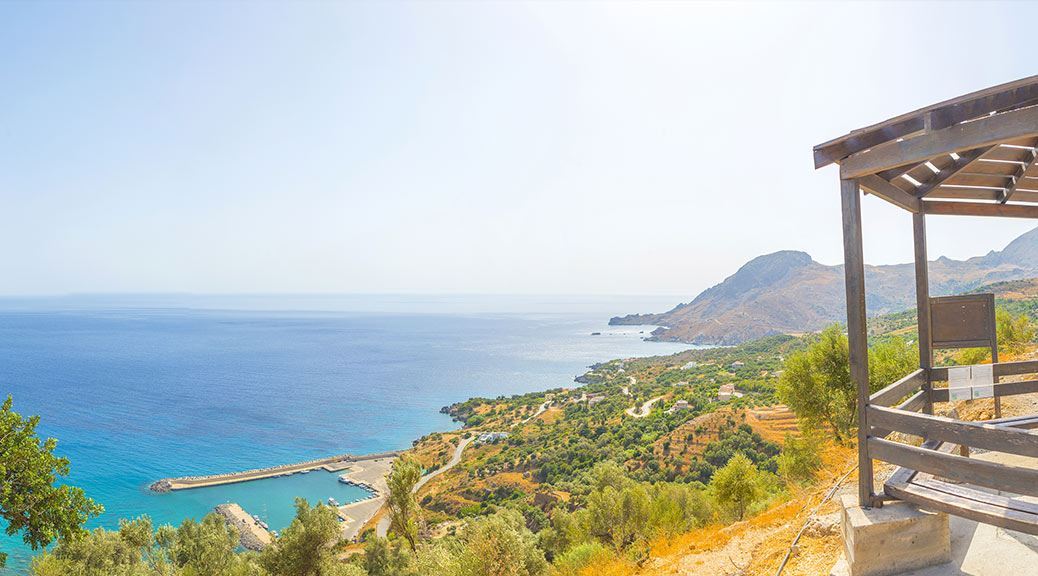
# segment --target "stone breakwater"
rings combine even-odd
[[[336,472],[344,469],[352,463],[387,458],[393,458],[399,456],[403,451],[388,451],[381,453],[355,456],[348,454],[344,454],[296,463],[230,473],[198,476],[190,476],[160,479],[149,486],[152,491],[161,493],[179,490],[227,484],[280,476],[318,469],[323,469],[329,472]]]
[[[236,528],[239,534],[240,543],[244,548],[255,551],[260,551],[273,542],[273,538],[270,532],[261,526],[253,517],[248,514],[237,503],[228,503],[216,506],[215,511],[222,516],[227,524]]]

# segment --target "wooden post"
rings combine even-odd
[[[873,471],[868,449],[869,426],[867,420],[867,410],[869,399],[868,362],[864,266],[862,240],[861,211],[861,197],[857,179],[841,179],[841,186],[847,314],[847,325],[849,344],[849,359],[851,380],[857,388],[859,505],[863,507],[871,507],[873,502]]]
[[[924,370],[925,379],[923,386],[925,393],[925,404],[922,411],[927,414],[933,414],[932,386],[930,372],[932,365],[932,341],[930,333],[930,317],[928,271],[928,260],[926,238],[925,215],[917,212],[913,217],[914,254],[917,308],[918,341],[920,362],[920,368]]]

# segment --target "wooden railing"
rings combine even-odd
[[[968,422],[919,412],[927,403],[927,393],[933,402],[948,401],[948,388],[932,388],[932,382],[947,380],[948,368],[932,368],[927,372],[921,369],[872,394],[865,412],[870,431],[865,449],[869,457],[919,472],[987,488],[1029,496],[1038,496],[1038,470],[990,462],[967,457],[968,448],[960,455],[933,449],[941,443],[1038,458],[1038,437],[1023,429],[1036,426],[1036,418],[1019,419],[1008,418],[986,422]],[[993,384],[994,397],[1038,392],[1038,379]],[[1038,361],[995,363],[994,376],[1012,376],[1038,373]],[[893,431],[922,438],[927,442],[922,448],[888,440]]]

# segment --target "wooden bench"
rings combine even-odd
[[[1038,504],[1026,501],[1016,496],[1009,496],[964,484],[957,484],[936,477],[932,474],[918,472],[906,467],[898,467],[884,486],[885,496],[910,502],[926,509],[948,513],[980,522],[1033,535],[1038,535]],[[984,422],[1004,427],[1028,429],[1038,428],[1038,415],[1003,418]],[[929,440],[920,448],[951,456],[959,447],[954,443]],[[1035,486],[1030,496],[1038,496],[1038,486]],[[993,468],[1003,466],[992,463]]]

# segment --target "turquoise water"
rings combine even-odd
[[[322,502],[327,503],[329,497],[333,498],[342,505],[367,498],[370,492],[358,487],[338,482],[339,473],[330,473],[320,469],[303,474],[299,473],[288,476],[255,480],[243,483],[175,491],[167,494],[148,493],[152,500],[148,504],[149,514],[175,518],[183,510],[210,510],[219,503],[238,502],[248,513],[261,517],[273,530],[280,530],[289,525],[295,514],[294,501],[295,497],[304,497],[312,503]]]
[[[82,487],[107,510],[90,525],[115,527],[119,519],[147,514],[158,524],[202,517],[217,504],[234,500],[278,530],[290,521],[295,496],[318,502],[331,496],[343,503],[365,497],[361,489],[336,483],[336,475],[323,472],[154,495],[146,486],[157,478],[247,470],[344,453],[366,453],[405,448],[423,434],[457,427],[439,407],[474,396],[497,396],[567,386],[592,363],[613,358],[671,353],[687,346],[642,341],[648,328],[606,326],[611,315],[662,310],[674,303],[672,298],[330,297],[119,297],[0,300],[0,394],[13,396],[17,412],[41,415],[40,433],[60,439],[58,452],[72,460],[71,483]],[[23,571],[28,553],[16,540],[6,539],[0,548],[13,554],[9,573]]]

